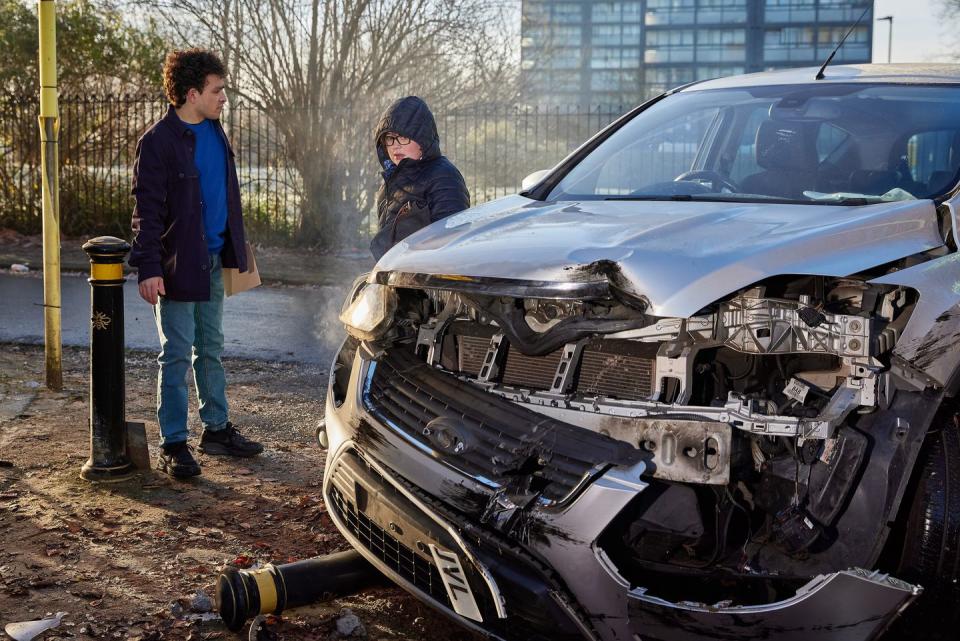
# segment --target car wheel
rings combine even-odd
[[[916,602],[907,609],[892,631],[894,639],[919,640],[957,639],[956,625],[960,625],[960,501],[960,431],[957,414],[941,414],[924,441],[914,469],[913,493],[907,496],[909,511],[904,525],[902,550],[897,577],[922,586],[925,590]]]

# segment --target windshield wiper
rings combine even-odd
[[[609,196],[604,198],[604,200],[613,201],[683,201],[683,202],[695,200],[693,196],[685,194],[681,195],[648,195],[626,196]]]
[[[608,196],[603,200],[612,201],[668,201],[691,202],[739,202],[743,203],[766,202],[780,204],[807,204],[811,202],[756,194],[729,194],[693,195],[683,194],[681,195],[646,195],[624,196]]]

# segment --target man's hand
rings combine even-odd
[[[158,295],[165,295],[164,281],[162,277],[153,277],[146,279],[139,283],[139,292],[142,298],[151,305],[156,305],[158,301]]]

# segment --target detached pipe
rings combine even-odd
[[[247,620],[259,614],[279,614],[284,610],[334,598],[351,595],[365,588],[387,584],[387,579],[354,549],[320,557],[277,566],[271,564],[257,570],[242,570],[229,566],[218,576],[215,599],[217,609],[228,630],[239,631]]]

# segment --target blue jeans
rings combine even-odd
[[[188,385],[186,379],[188,369],[192,366],[199,405],[199,414],[203,428],[214,431],[225,427],[228,416],[225,375],[221,359],[224,343],[222,327],[224,288],[220,254],[211,254],[209,265],[211,294],[208,302],[180,302],[161,297],[154,308],[161,348],[158,358],[159,367],[157,401],[157,416],[161,434],[161,445],[185,442],[188,437]]]

